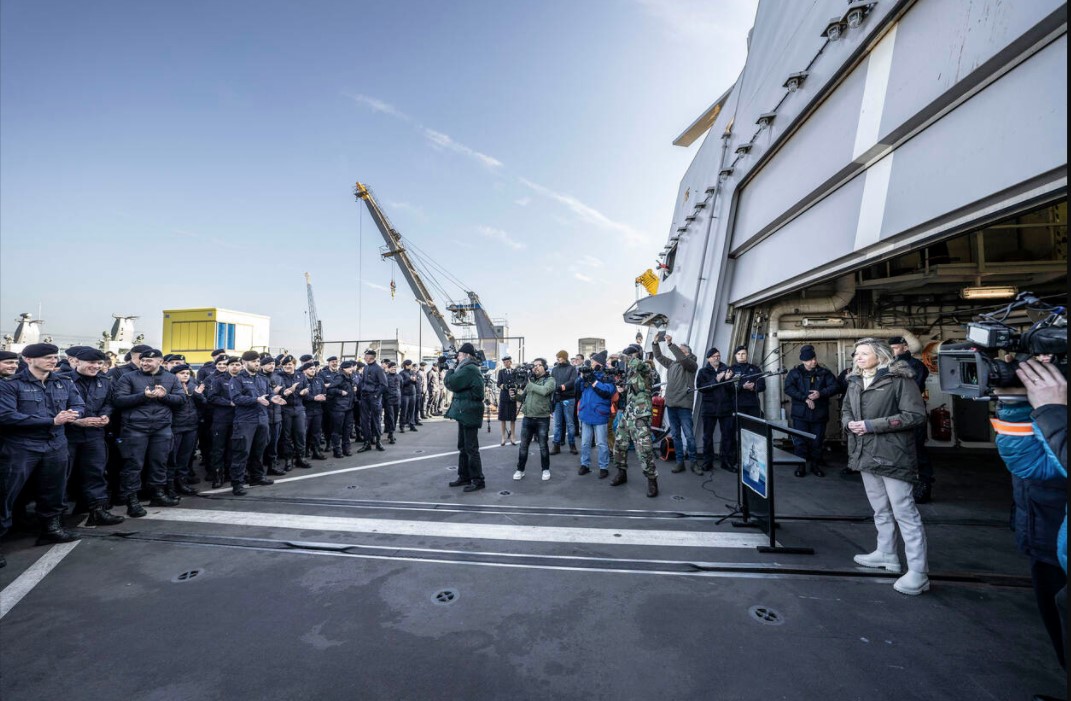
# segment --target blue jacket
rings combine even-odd
[[[291,414],[297,412],[304,412],[305,407],[300,392],[308,386],[308,382],[303,373],[297,372],[290,374],[280,371],[276,371],[273,375],[280,389],[279,395],[287,402],[285,406],[280,407],[284,413]],[[295,390],[286,396],[285,391],[293,387]]]
[[[1020,404],[1001,404],[998,408],[998,418],[992,421],[997,434],[997,448],[1008,469],[1014,476],[1023,480],[1046,483],[1061,480],[1066,484],[1066,468],[1050,445],[1051,436],[1047,438],[1044,432],[1044,416],[1040,426],[1036,415],[1031,422],[1030,406],[1024,402]],[[1055,524],[1050,507],[1047,519],[1044,511],[1032,509],[1025,517],[1033,519],[1037,531],[1026,533],[1031,556],[1036,557],[1035,548],[1050,540]],[[1061,486],[1063,513],[1063,520],[1056,535],[1056,555],[1061,567],[1067,572],[1067,538],[1066,534],[1067,516],[1066,493]],[[1063,420],[1066,427],[1066,413]],[[1020,506],[1017,500],[1017,513]],[[1039,519],[1047,521],[1042,524]]]
[[[364,368],[360,385],[360,393],[362,397],[368,397],[373,395],[382,396],[387,388],[387,377],[385,372],[382,367],[377,363],[373,362]]]
[[[729,367],[734,373],[736,382],[733,386],[737,394],[736,399],[737,407],[745,413],[758,415],[760,408],[760,397],[764,392],[766,387],[764,378],[758,376],[764,374],[760,368],[750,363],[735,363]],[[743,389],[742,385],[747,382],[753,382],[755,387],[751,390]]]
[[[401,377],[397,374],[385,373],[386,386],[385,395],[388,405],[400,405],[401,397]]]
[[[258,400],[262,398],[270,399],[272,393],[270,383],[267,377],[261,373],[252,374],[244,370],[236,376],[231,378],[228,383],[229,396],[235,407],[234,424],[269,424],[268,410],[270,405],[264,406]]]
[[[307,389],[308,393],[302,399],[307,414],[322,414],[326,402],[315,401],[314,397],[321,394],[326,395],[326,390],[323,378],[319,373],[311,378],[305,377],[306,385],[303,389]]]
[[[198,405],[206,402],[203,395],[194,391],[198,383],[192,377],[183,388],[183,403],[175,408],[172,424],[172,431],[176,433],[197,430],[199,422]]]
[[[352,410],[355,396],[358,390],[354,381],[358,376],[348,376],[343,370],[336,374],[331,376],[330,382],[325,382],[328,408],[334,411],[347,411]]]
[[[179,379],[174,375],[161,369],[155,373],[148,374],[141,370],[125,373],[116,381],[112,399],[113,405],[123,410],[123,427],[142,432],[153,432],[166,429],[170,430],[173,417],[173,410],[184,402],[184,394]],[[162,398],[150,398],[145,396],[145,389],[151,386],[162,386],[167,392]]]
[[[701,400],[700,409],[701,416],[711,416],[722,417],[731,416],[734,410],[731,389],[732,385],[728,384],[713,386],[718,382],[716,377],[729,369],[724,363],[719,363],[717,367],[711,367],[709,362],[704,361],[696,375],[696,388]]]
[[[54,417],[64,410],[71,409],[83,414],[85,408],[83,400],[72,380],[51,374],[43,382],[34,377],[28,368],[18,372],[8,380],[0,383],[0,429],[5,443],[40,451],[57,449],[66,446],[67,442],[64,426],[54,425]]]
[[[581,422],[591,425],[607,424],[610,415],[612,398],[617,389],[614,384],[605,380],[603,373],[596,371],[592,382],[584,382],[582,375],[575,381],[574,394],[580,396],[578,415]]]
[[[232,424],[235,413],[235,406],[230,397],[229,388],[230,374],[226,372],[210,375],[206,383],[205,393],[207,405],[211,408],[212,422],[219,424]]]
[[[275,373],[267,373],[262,370],[260,373],[268,382],[271,396],[278,396],[280,390],[276,389],[281,387],[279,380]],[[272,403],[268,408],[269,422],[273,424],[281,423],[282,419],[282,406]]]
[[[789,372],[784,382],[784,393],[791,398],[791,416],[795,419],[811,422],[826,422],[829,417],[829,398],[838,393],[837,380],[830,371],[819,364],[814,369],[808,372],[801,363]],[[815,407],[812,411],[806,404],[807,396],[812,390],[817,390],[821,396],[814,401]]]
[[[111,416],[113,409],[111,402],[112,383],[105,374],[101,373],[94,377],[85,376],[75,372],[73,377],[74,385],[82,397],[85,404],[83,418]],[[72,443],[82,443],[92,440],[104,439],[105,427],[83,427],[68,423],[65,427],[68,441]]]
[[[401,380],[401,391],[403,395],[414,397],[416,396],[418,387],[417,385],[416,372],[404,369],[398,373]]]

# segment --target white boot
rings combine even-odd
[[[900,573],[902,568],[897,553],[885,553],[876,550],[872,553],[854,556],[854,562],[864,567],[877,568],[883,568],[890,572],[896,573]]]
[[[909,569],[908,572],[897,580],[893,585],[895,590],[903,594],[914,596],[930,589],[927,573],[917,572]]]

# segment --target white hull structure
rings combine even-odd
[[[707,134],[682,180],[667,243],[659,293],[636,302],[625,314],[627,322],[667,328],[676,338],[689,340],[698,355],[714,344],[727,356],[734,345],[747,343],[754,361],[771,369],[796,365],[799,344],[814,343],[821,361],[835,372],[846,365],[852,339],[872,334],[907,336],[916,354],[959,335],[975,309],[992,308],[1001,301],[971,302],[961,299],[964,286],[1010,285],[1040,293],[1066,293],[1067,94],[1067,4],[1046,0],[1015,4],[990,0],[889,0],[850,4],[837,0],[802,3],[763,0],[759,5],[746,63],[736,83],[674,143],[686,146]],[[783,407],[780,381],[767,382],[766,415],[776,417]],[[932,386],[928,404],[955,403]],[[987,436],[960,436],[956,442],[987,442]]]

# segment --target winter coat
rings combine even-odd
[[[743,413],[758,416],[760,412],[760,397],[766,390],[765,378],[757,377],[763,374],[761,369],[751,363],[735,363],[729,367],[733,372],[736,381],[733,386],[736,393],[736,401],[738,409]],[[751,382],[755,385],[752,390],[743,389],[743,383]]]
[[[471,358],[467,358],[458,363],[457,367],[447,371],[444,380],[445,387],[453,393],[452,400],[445,417],[455,420],[464,427],[479,427],[483,421],[484,407],[484,386],[479,364]]]
[[[211,408],[212,422],[216,424],[232,424],[235,412],[234,405],[230,398],[229,383],[231,376],[229,372],[223,372],[210,375],[206,383],[205,395],[207,404]]]
[[[173,416],[173,411],[183,403],[184,395],[180,381],[173,374],[160,370],[150,375],[140,370],[123,374],[116,383],[112,401],[114,406],[123,410],[123,427],[142,432],[152,432],[170,428]],[[151,386],[162,386],[167,392],[162,398],[150,398],[145,395],[145,389]]]
[[[801,364],[789,371],[784,383],[784,393],[791,398],[791,418],[803,421],[821,423],[829,420],[829,398],[837,394],[837,385],[835,376],[826,368],[820,365],[809,371]],[[808,394],[815,389],[821,394],[818,399],[814,400],[815,408],[811,410],[806,403]]]
[[[276,383],[280,388],[278,395],[287,402],[285,406],[280,407],[284,413],[289,414],[304,410],[304,403],[299,393],[309,385],[303,373],[297,372],[289,374],[282,371],[278,371],[272,375]],[[285,391],[293,386],[295,390],[286,396]]]
[[[997,434],[997,447],[1008,469],[1015,477],[1025,480],[1047,482],[1063,479],[1066,484],[1066,435],[1067,425],[1066,406],[1050,405],[1035,410],[1030,417],[1034,420],[1028,425],[1021,415],[1009,411],[1004,414],[1018,421],[1000,420],[992,421]],[[1063,517],[1056,540],[1056,556],[1062,568],[1067,572],[1067,504],[1064,496]],[[1031,512],[1027,517],[1035,520],[1035,527],[1041,515]],[[1056,495],[1053,496],[1055,506]],[[1031,556],[1036,557],[1031,550]]]
[[[665,396],[665,402],[667,407],[692,409],[694,402],[694,395],[695,381],[698,365],[695,355],[690,353],[686,355],[676,344],[668,343],[667,345],[674,359],[670,360],[662,354],[660,343],[655,343],[652,348],[655,361],[668,369]]]
[[[578,374],[575,366],[568,363],[556,363],[550,370],[550,375],[554,380],[556,390],[555,395],[555,401],[561,401],[575,398],[575,384]],[[564,385],[566,389],[560,389]]]
[[[6,381],[0,382],[0,436],[4,442],[36,450],[49,450],[67,445],[64,426],[54,424],[54,417],[61,412],[68,409],[76,410],[81,416],[84,411],[84,401],[72,381],[52,373],[42,382],[32,375],[28,368],[18,372]]]
[[[385,393],[387,386],[387,375],[382,366],[375,362],[365,365],[367,366],[363,369],[359,388],[361,397],[368,397],[374,395],[381,397]]]
[[[203,395],[194,392],[197,384],[192,378],[185,386],[183,390],[183,403],[175,408],[172,421],[172,433],[192,431],[198,429],[199,419],[197,405],[205,401]]]
[[[926,419],[925,407],[912,372],[906,363],[896,361],[886,368],[880,368],[871,383],[864,391],[863,376],[851,374],[848,379],[848,391],[842,404],[841,421],[848,438],[849,467],[855,470],[910,482],[917,481],[918,473],[914,428],[924,424]],[[865,420],[867,432],[860,436],[847,430],[850,421]]]
[[[326,401],[317,401],[313,398],[321,394],[326,395],[326,390],[324,381],[321,375],[317,374],[310,378],[305,376],[306,384],[302,389],[307,389],[308,393],[301,398],[307,415],[322,415]]]
[[[698,370],[696,377],[696,387],[701,399],[700,412],[702,416],[726,417],[732,415],[734,410],[731,384],[726,384],[715,387],[710,386],[718,383],[717,376],[730,369],[723,363],[719,363],[717,367],[712,367],[708,362],[704,362],[703,367]]]
[[[228,381],[228,389],[231,400],[235,405],[234,424],[269,424],[269,405],[264,407],[258,400],[265,397],[270,400],[271,394],[270,380],[260,372],[251,375],[248,371],[244,370]]]
[[[578,416],[581,422],[591,425],[606,424],[610,418],[612,398],[616,391],[616,387],[613,383],[606,380],[602,372],[596,371],[592,377],[592,381],[586,383],[583,378],[577,380],[578,393],[580,394],[580,401],[578,411]]]
[[[328,400],[327,404],[329,409],[333,411],[348,411],[352,410],[357,392],[357,385],[354,381],[359,376],[353,375],[347,375],[343,370],[333,376],[330,383],[325,384]]]
[[[386,389],[384,395],[388,405],[399,406],[401,401],[401,377],[395,373],[386,373]]]
[[[550,375],[546,375],[538,380],[533,377],[524,388],[516,392],[516,399],[523,402],[522,408],[525,418],[545,418],[550,416],[552,412],[552,397],[557,389],[554,379]]]
[[[112,383],[105,374],[101,373],[94,377],[85,376],[75,372],[72,377],[74,384],[85,402],[85,408],[81,418],[111,416],[113,409],[111,402]],[[82,443],[98,437],[102,439],[107,427],[89,427],[77,426],[71,423],[65,425],[67,438],[70,443]]]

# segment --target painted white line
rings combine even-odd
[[[78,545],[80,541],[75,541],[70,543],[57,544],[49,550],[17,578],[0,592],[0,620],[53,569]]]
[[[340,474],[411,462],[458,455],[458,451],[453,451],[377,463],[369,465],[352,467],[275,479],[275,484],[279,484]],[[232,487],[199,491],[200,494],[213,494],[230,492]],[[503,447],[498,445],[481,446],[480,451]]]
[[[769,543],[767,538],[760,534],[747,534],[731,532],[693,532],[666,530],[617,529],[503,525],[333,517],[302,515],[170,508],[166,509],[151,509],[145,518],[157,520],[289,529],[455,538],[539,542],[727,548],[752,548]]]

